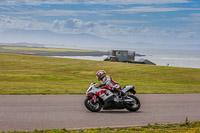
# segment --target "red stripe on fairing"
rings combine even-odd
[[[113,89],[109,86],[104,86],[102,87],[101,88],[101,89],[105,89],[111,90]],[[106,90],[106,91],[107,91],[108,90]]]
[[[104,90],[102,90],[98,92],[97,91],[96,95],[99,96],[103,94],[104,92]]]

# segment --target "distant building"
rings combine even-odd
[[[112,56],[117,57],[119,62],[126,62],[130,60],[135,60],[135,52],[131,53],[127,51],[129,50],[112,50]]]
[[[141,64],[145,64],[156,65],[156,64],[146,59],[141,59],[137,61],[135,61],[135,56],[136,56],[135,52],[128,52],[128,50],[112,50],[112,51],[111,55],[107,57],[104,61],[108,61],[123,62],[134,63]]]
[[[128,51],[126,50],[112,50],[112,56],[113,56],[117,57],[119,62],[129,61],[128,60]]]

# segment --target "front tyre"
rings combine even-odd
[[[138,98],[137,97],[132,95],[128,95],[128,98],[129,96],[132,100],[132,102],[125,102],[124,104],[126,109],[132,112],[137,112],[135,111],[139,110],[140,106],[140,102]]]
[[[92,112],[99,112],[100,111],[102,107],[102,103],[100,101],[96,101],[96,103],[93,102],[91,97],[87,97],[84,102],[86,108]]]

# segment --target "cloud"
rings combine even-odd
[[[35,14],[40,14],[42,16],[77,16],[82,14],[86,15],[84,14],[95,14],[98,12],[94,11],[88,11],[74,10],[38,10],[40,11],[36,11]]]
[[[178,38],[195,38],[199,37],[200,34],[194,31],[190,31],[188,32],[184,32],[178,35]]]
[[[51,31],[62,33],[87,33],[94,29],[95,29],[96,25],[96,23],[92,22],[85,22],[79,19],[75,18],[70,18],[66,20],[54,20],[50,27]]]
[[[1,30],[14,29],[20,29],[31,30],[29,29],[34,30],[42,30],[48,27],[47,26],[45,23],[39,22],[36,21],[28,17],[13,17],[2,15],[0,15],[0,28]]]
[[[84,21],[80,19],[75,18],[71,18],[64,20],[54,20],[51,22],[40,22],[31,18],[32,17],[13,17],[4,15],[0,15],[0,30],[3,31],[11,29],[15,29],[32,30],[48,30],[63,34],[64,33],[92,33],[93,31],[97,32],[98,31],[97,29],[105,28],[108,25],[102,25],[99,23],[98,22]]]
[[[186,0],[172,0],[174,1],[170,0],[88,0],[84,3],[87,4],[96,4],[111,5],[123,5],[138,4],[162,4],[177,3],[187,3],[190,1]]]
[[[93,4],[110,5],[122,5],[139,4],[147,4],[145,5],[152,4],[163,4],[180,3],[187,3],[191,2],[188,0],[1,0],[0,3],[0,5],[20,5],[18,4],[33,5],[50,4],[88,4]]]
[[[139,24],[144,23],[149,23],[149,21],[139,20],[105,20],[102,22],[106,22],[112,24],[121,24],[119,25],[128,24],[134,24],[141,23]]]
[[[134,33],[135,30],[136,29],[128,26],[123,26],[123,23],[127,23],[132,22],[127,20],[127,21],[118,20],[118,24],[116,19],[115,21],[112,20],[99,21],[95,22],[89,21],[84,21],[80,19],[74,18],[70,18],[66,20],[55,20],[51,25],[51,31],[53,31],[59,33],[87,33],[99,36],[103,36],[107,37],[110,35],[129,35]],[[121,21],[121,25],[122,26],[118,25],[120,22]]]
[[[110,16],[114,15],[112,14],[113,12],[123,14],[130,14],[144,12],[168,12],[181,11],[185,11],[190,10],[199,11],[200,9],[200,8],[180,8],[162,7],[158,7],[146,6],[142,6],[140,7],[135,7],[122,9],[108,10],[100,10],[102,11],[94,10],[61,10],[57,9],[47,10],[22,10],[24,11],[18,10],[20,11],[1,12],[0,14],[24,15],[28,15],[45,16],[50,16],[54,17],[61,16],[76,16],[91,15],[106,16]],[[196,14],[193,14],[193,16],[200,16],[197,12]],[[137,21],[131,21],[134,23],[136,22],[137,24]],[[128,21],[125,22],[129,23]]]
[[[200,13],[193,13],[188,16],[186,17],[179,17],[175,19],[179,20],[184,21],[196,22],[200,22]]]
[[[40,10],[26,11],[10,12],[6,12],[7,14],[11,13],[9,14],[22,15],[30,15],[45,16],[80,16],[82,14],[86,15],[87,14],[97,14],[97,12],[95,11],[90,11],[74,10],[60,10],[54,9],[52,10]]]
[[[179,8],[163,7],[155,7],[147,6],[144,6],[140,7],[136,7],[125,9],[123,9],[109,10],[113,12],[126,13],[130,13],[145,12],[171,12],[175,11],[190,10],[200,10],[200,8]]]
[[[113,38],[119,41],[128,41],[126,42],[142,41],[144,38],[148,40],[155,41],[155,42],[163,39],[165,40],[170,38],[171,40],[184,39],[190,39],[194,38],[194,40],[198,40],[200,34],[199,30],[195,30],[188,28],[184,28],[180,29],[176,28],[173,29],[168,27],[163,28],[142,26],[136,26],[138,27],[130,26],[126,25],[126,23],[132,23],[136,21],[132,20],[134,21],[128,20],[108,20],[102,21],[104,20],[94,22],[92,21],[86,21],[76,18],[71,18],[63,20],[53,20],[53,21],[49,23],[45,22],[39,22],[35,20],[28,17],[13,17],[2,15],[0,17],[0,27],[1,31],[11,29],[35,30],[47,30],[55,32],[61,34],[70,33],[68,34],[73,34],[86,33],[107,38]]]
[[[2,7],[0,7],[0,10],[10,10],[10,8]]]
[[[90,28],[94,27],[94,24],[91,22],[83,22],[82,20],[74,18],[71,18],[67,20],[60,20],[62,21],[56,20],[54,21],[52,25],[54,28],[61,28],[74,29],[86,27],[84,28]]]
[[[193,16],[200,17],[200,13],[192,13],[191,16]]]

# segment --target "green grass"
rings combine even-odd
[[[7,132],[7,133],[198,133],[200,132],[200,122],[198,121],[196,122],[191,122],[176,124],[158,124],[150,125],[150,124],[146,126],[140,127],[136,127],[118,128],[99,128],[87,129],[73,130],[61,129],[43,130],[25,131],[19,131]],[[5,131],[1,133],[6,133]]]
[[[88,87],[91,82],[98,82],[96,78],[96,72],[101,69],[104,69],[107,73],[109,75],[123,86],[128,85],[135,85],[137,93],[200,93],[200,69],[160,66],[143,65],[126,63],[111,62],[93,61],[82,60],[72,59],[68,59],[27,55],[5,54],[0,53],[0,94],[84,94]]]
[[[9,46],[0,46],[1,49],[5,50],[9,50],[22,51],[39,51],[54,52],[92,52],[94,51],[84,50],[73,49],[69,49],[55,48],[45,48],[31,47],[21,47],[17,46],[19,47]]]

